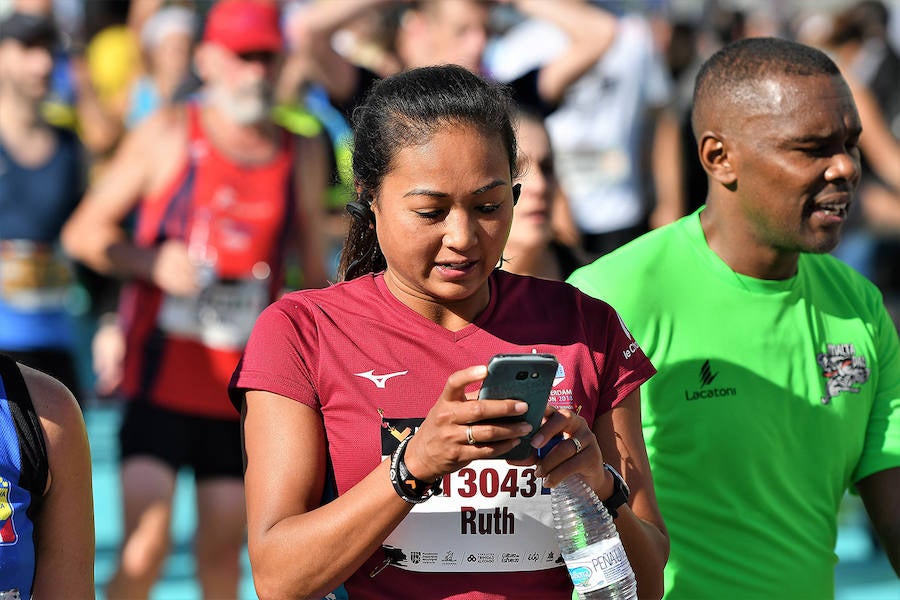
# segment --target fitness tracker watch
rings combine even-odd
[[[630,495],[630,490],[622,477],[615,468],[608,464],[604,463],[603,468],[611,474],[613,478],[613,492],[610,497],[602,501],[603,504],[614,520],[618,517],[618,513],[617,509],[622,505],[626,503]]]

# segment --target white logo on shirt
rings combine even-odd
[[[359,373],[355,373],[354,375],[365,378],[373,382],[377,388],[384,389],[388,379],[398,376],[404,375],[408,373],[408,370],[380,375],[374,375],[374,369],[367,372]]]

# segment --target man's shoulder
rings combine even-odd
[[[172,144],[182,144],[188,133],[187,106],[179,104],[161,107],[143,120],[136,126],[128,132],[127,137],[134,145],[138,145],[147,152],[151,152],[157,148],[164,148]]]
[[[142,173],[145,180],[144,194],[154,194],[168,184],[184,159],[189,135],[185,107],[180,105],[161,108],[143,120],[133,129],[129,131],[121,146],[127,158],[127,168]]]
[[[657,271],[664,268],[681,250],[688,241],[683,229],[683,223],[680,221],[649,232],[573,272],[568,281],[577,287],[590,286],[592,282],[604,281],[615,286],[623,280],[638,282],[650,271]]]
[[[853,268],[837,258],[829,254],[814,254],[810,253],[801,255],[800,269],[808,270],[811,284],[821,288],[838,290],[844,295],[881,302],[881,291],[875,284]]]

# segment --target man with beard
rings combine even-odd
[[[163,107],[128,135],[102,177],[94,184],[63,232],[64,245],[75,257],[100,272],[125,278],[118,316],[126,338],[122,391],[128,402],[120,433],[125,536],[117,569],[106,591],[109,598],[147,598],[168,554],[172,503],[178,469],[189,466],[195,475],[197,501],[196,564],[203,595],[208,598],[237,597],[239,558],[245,535],[239,421],[227,399],[227,385],[257,315],[281,291],[288,247],[295,247],[305,287],[325,286],[326,274],[318,225],[327,170],[326,149],[321,140],[293,137],[270,121],[271,93],[283,49],[277,4],[250,0],[222,0],[212,7],[194,58],[203,85],[196,98],[183,105]],[[134,233],[129,235],[121,224],[135,211]]]
[[[665,570],[665,598],[833,598],[837,514],[848,487],[859,493],[895,571],[900,570],[900,342],[877,287],[828,253],[838,244],[860,178],[859,143],[862,128],[853,96],[835,64],[822,52],[790,41],[756,37],[725,46],[703,65],[695,82],[692,123],[709,186],[705,208],[642,237],[574,273],[568,281],[613,305],[659,371],[642,392],[642,422],[660,508],[671,537],[671,552]]]

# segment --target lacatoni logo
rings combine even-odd
[[[706,360],[701,367],[698,374],[698,379],[701,388],[693,390],[684,390],[685,400],[690,401],[701,399],[716,398],[720,397],[733,396],[737,394],[736,388],[732,387],[712,387],[713,382],[715,381],[719,373],[713,370],[709,360]]]

